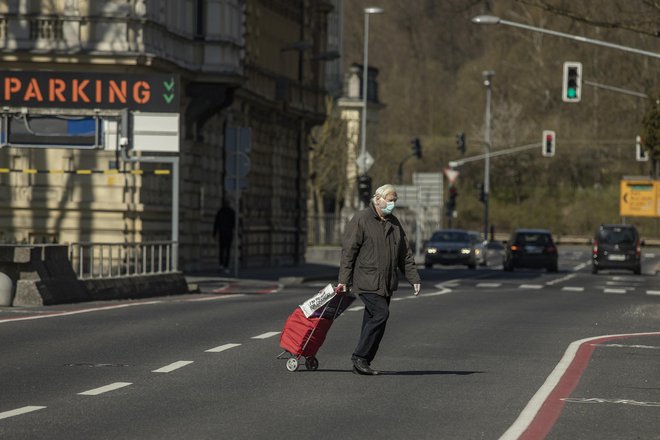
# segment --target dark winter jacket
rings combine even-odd
[[[420,283],[420,277],[407,239],[399,220],[393,215],[386,216],[384,221],[380,219],[372,202],[368,207],[355,214],[346,227],[343,238],[341,259],[339,273],[339,283],[349,286],[358,293],[364,292],[373,293],[388,297],[398,288],[398,270],[403,271],[407,280],[412,284]]]

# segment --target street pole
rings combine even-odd
[[[501,24],[547,34],[560,37],[571,39],[575,41],[597,45],[641,55],[657,58],[660,58],[660,53],[651,52],[630,47],[611,43],[603,41],[575,35],[551,30],[532,26],[520,23],[509,21],[496,16],[486,15],[472,17],[472,22],[478,24]]]
[[[494,71],[483,71],[482,74],[484,78],[484,84],[486,87],[486,100],[485,123],[485,132],[484,136],[485,146],[484,181],[484,240],[488,240],[489,212],[490,173],[490,162],[491,140],[491,90],[492,76],[496,75]]]
[[[362,83],[362,106],[361,129],[360,128],[361,136],[360,156],[365,159],[367,152],[366,148],[367,126],[367,102],[368,80],[368,52],[369,30],[369,15],[381,13],[385,10],[379,7],[368,7],[364,9],[364,41],[363,60]],[[360,175],[364,175],[367,171],[367,167],[365,166],[366,160],[363,160],[360,164]]]

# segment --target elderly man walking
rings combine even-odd
[[[404,272],[406,278],[414,287],[414,294],[418,296],[421,286],[420,277],[405,233],[398,219],[392,214],[397,198],[395,187],[389,183],[377,189],[368,207],[357,213],[348,223],[343,236],[338,288],[345,291],[351,289],[358,293],[365,305],[360,338],[351,358],[353,362],[353,373],[365,375],[378,375],[379,371],[371,368],[371,364],[376,354],[383,336],[389,315],[389,305],[393,293],[398,287],[398,270]]]

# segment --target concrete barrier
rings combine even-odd
[[[174,272],[79,280],[73,270],[68,258],[68,245],[0,245],[0,273],[4,273],[12,283],[11,306],[34,306],[60,304],[99,300],[142,298],[146,297],[188,293],[187,284],[182,272]]]

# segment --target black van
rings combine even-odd
[[[641,241],[637,229],[632,225],[602,225],[598,228],[593,242],[592,263],[592,273],[595,274],[600,270],[605,269],[624,269],[631,270],[636,274],[641,274]]]

